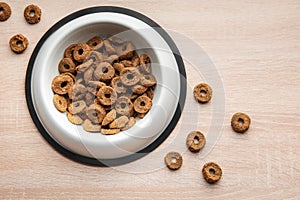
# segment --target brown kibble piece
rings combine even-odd
[[[41,10],[37,5],[35,5],[31,4],[27,6],[24,10],[24,16],[26,21],[30,24],[35,24],[40,22],[41,18],[42,11]]]
[[[125,86],[124,88],[124,86],[120,79],[120,76],[116,76],[118,77],[114,77],[111,81],[111,85],[114,90],[118,93],[125,93],[127,90]]]
[[[85,101],[81,100],[77,101],[70,103],[68,107],[68,111],[72,114],[77,114],[85,110],[86,106],[86,105]]]
[[[68,94],[69,98],[73,100],[71,101],[75,101],[79,100],[84,99],[85,96],[87,92],[87,90],[85,86],[81,84],[77,83],[75,84],[69,89]]]
[[[97,97],[99,101],[102,105],[106,105],[106,106],[114,104],[117,99],[117,94],[112,87],[106,86],[102,86],[104,87],[101,87],[97,93]]]
[[[52,89],[54,93],[62,95],[67,94],[69,90],[73,87],[74,81],[70,76],[62,74],[55,77],[52,82]]]
[[[101,126],[102,125],[93,123],[88,119],[86,119],[83,124],[83,129],[88,132],[100,132],[101,128]]]
[[[246,132],[249,128],[251,121],[250,117],[247,114],[243,113],[237,113],[233,115],[231,121],[231,125],[233,130],[238,133],[242,133]]]
[[[132,62],[128,60],[123,60],[119,62],[125,66],[123,67],[134,67]]]
[[[94,37],[87,41],[87,43],[90,47],[94,49],[95,48],[98,46],[99,48],[99,43],[100,45],[103,41],[103,39],[101,37],[97,36]]]
[[[149,97],[145,96],[140,96],[134,101],[133,106],[134,104],[134,110],[139,113],[147,113],[152,106],[152,101]]]
[[[118,98],[115,105],[116,112],[121,115],[128,115],[126,116],[130,115],[130,114],[133,110],[133,104],[128,97],[124,96],[122,96]]]
[[[87,108],[86,113],[87,117],[94,123],[101,123],[104,118],[106,114],[106,111],[105,110],[101,105],[93,104],[91,105]]]
[[[127,67],[129,68],[125,68],[120,72],[121,78],[122,83],[127,86],[132,86],[136,84],[140,81],[140,74],[138,70],[136,68],[132,67]]]
[[[64,52],[64,57],[67,58],[72,58],[70,59],[74,60],[73,55],[74,50],[77,45],[78,44],[72,44],[68,46]]]
[[[113,66],[116,71],[120,72],[126,67],[121,63],[114,63]]]
[[[74,83],[76,78],[75,75],[69,72],[65,72],[65,73],[60,74],[63,75],[70,76],[73,80]]]
[[[70,58],[63,58],[60,62],[58,67],[58,71],[61,73],[63,73],[68,72],[73,74],[75,72],[76,68],[76,67],[72,59]]]
[[[116,134],[120,132],[120,129],[106,129],[102,128],[101,131],[102,134],[105,135],[112,135]]]
[[[107,81],[111,80],[114,76],[115,75],[115,71],[113,67],[111,66],[112,65],[106,62],[103,62],[98,65],[97,66],[94,72],[94,75],[95,79],[102,81]]]
[[[72,124],[79,125],[83,123],[83,121],[79,115],[72,115],[71,113],[67,112],[67,117],[68,119]]]
[[[91,49],[89,45],[82,43],[78,44],[77,44],[74,49],[73,53],[73,57],[76,61],[81,63],[89,56]]]
[[[116,111],[117,110],[113,109],[107,113],[102,122],[102,126],[105,126],[109,124],[116,119]]]
[[[147,96],[152,100],[154,96],[154,87],[149,87],[147,91],[146,92]]]
[[[56,109],[61,112],[65,112],[67,108],[67,101],[65,97],[55,94],[53,97],[53,102]]]
[[[141,85],[145,86],[146,87],[150,87],[156,85],[156,81],[155,77],[151,74],[147,74],[145,75],[140,78]]]
[[[11,37],[9,42],[11,50],[15,53],[19,54],[26,50],[26,49],[28,45],[28,39],[23,35],[21,34],[17,34],[12,37]]]
[[[192,132],[188,134],[186,142],[187,147],[188,147],[191,152],[197,152],[201,150],[204,146],[206,144],[206,140],[204,135],[201,132],[197,131],[192,131]]]
[[[6,3],[4,2],[0,2],[0,21],[6,21],[11,15],[11,10],[10,6]]]
[[[137,84],[138,85],[134,85],[132,88],[132,91],[137,94],[140,95],[144,94],[147,90],[147,87]]]
[[[203,176],[206,181],[211,184],[214,183],[215,183],[221,179],[222,175],[222,170],[219,165],[213,162],[208,162],[203,166],[202,171]]]
[[[164,160],[167,167],[172,170],[176,170],[180,168],[182,165],[183,160],[181,155],[179,153],[175,152],[170,152],[165,156]]]
[[[122,116],[116,119],[112,122],[109,124],[109,128],[113,129],[117,128],[121,128],[120,129],[125,127],[129,120],[127,116]]]
[[[151,73],[151,60],[149,56],[145,54],[141,54],[140,57],[140,65],[141,67],[143,72],[147,73]]]
[[[200,103],[206,103],[210,101],[212,96],[212,90],[210,86],[208,84],[204,83],[201,83],[199,84],[194,87],[194,91],[193,91],[195,99]]]

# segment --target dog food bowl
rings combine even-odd
[[[158,147],[169,135],[179,120],[185,99],[186,91],[186,78],[184,65],[178,49],[168,34],[156,23],[144,15],[125,8],[105,6],[106,7],[94,7],[81,10],[69,15],[58,22],[48,30],[38,43],[33,52],[29,62],[26,77],[26,100],[32,118],[36,126],[42,135],[58,152],[71,159],[85,164],[103,166],[111,166],[123,164],[140,158]],[[157,80],[157,85],[155,90],[152,108],[143,119],[138,119],[135,125],[131,128],[114,135],[103,135],[99,133],[91,133],[84,131],[81,125],[74,125],[69,122],[65,113],[61,113],[54,107],[52,99],[53,95],[51,88],[52,79],[59,74],[57,67],[66,47],[73,43],[85,42],[94,36],[103,35],[115,35],[122,39],[132,41],[136,47],[138,54],[145,53],[151,57],[152,63],[152,72]]]

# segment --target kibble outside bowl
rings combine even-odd
[[[144,15],[128,9],[110,6],[89,8],[78,11],[62,19],[47,31],[37,45],[29,61],[26,77],[26,94],[27,104],[33,121],[43,136],[55,149],[65,156],[79,162],[91,165],[110,166],[123,164],[137,159],[150,152],[160,145],[169,135],[179,120],[185,99],[186,91],[186,84],[184,64],[176,46],[170,37],[160,26]],[[99,133],[91,133],[84,131],[81,125],[74,125],[69,122],[65,113],[58,112],[52,102],[53,94],[51,87],[52,79],[59,74],[57,66],[67,46],[74,43],[85,42],[94,36],[103,35],[114,35],[133,42],[139,54],[146,53],[152,58],[152,72],[157,80],[157,84],[154,95],[152,108],[144,118],[138,120],[134,127],[114,135],[103,135]]]

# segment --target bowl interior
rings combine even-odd
[[[61,145],[71,151],[81,155],[101,159],[108,159],[117,158],[132,154],[144,148],[157,138],[164,130],[174,115],[178,102],[180,87],[180,81],[179,72],[175,58],[167,43],[163,39],[153,28],[141,21],[133,17],[122,14],[105,12],[107,13],[96,13],[83,16],[69,22],[57,30],[45,41],[38,54],[33,68],[32,79],[32,96],[35,109],[42,124],[51,137]],[[152,61],[152,72],[157,80],[157,84],[154,95],[153,104],[151,109],[144,119],[138,120],[135,126],[128,130],[115,135],[105,136],[101,134],[89,133],[83,130],[82,126],[77,126],[72,124],[68,121],[65,113],[61,113],[56,110],[52,102],[53,93],[51,89],[51,83],[53,78],[59,74],[57,68],[59,62],[63,55],[64,50],[71,44],[85,42],[96,35],[106,37],[114,35],[122,39],[133,42],[139,54],[144,53],[148,54]]]

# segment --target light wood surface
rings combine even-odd
[[[12,16],[8,21],[0,23],[0,63],[1,67],[0,80],[0,199],[59,199],[180,199],[300,199],[300,51],[300,1],[296,0],[279,1],[281,0],[247,1],[232,0],[226,1],[203,1],[181,0],[169,1],[129,0],[125,1],[99,0],[87,1],[83,0],[69,1],[52,0],[28,1],[18,1],[8,0],[12,10]],[[190,87],[204,80],[194,75],[192,66],[185,60],[189,86],[186,108],[200,115],[195,124],[188,124],[188,117],[182,118],[175,131],[155,152],[136,162],[115,168],[103,168],[86,166],[67,159],[52,149],[35,128],[27,109],[24,92],[24,81],[28,60],[39,39],[53,24],[66,15],[82,8],[101,5],[110,5],[123,6],[141,12],[154,20],[167,30],[177,32],[186,36],[202,47],[215,65],[221,77],[225,93],[225,117],[220,136],[214,148],[205,156],[191,153],[185,150],[185,137],[188,131],[196,128],[206,133],[210,128],[212,104],[198,105],[193,99]],[[215,161],[223,168],[223,177],[217,185],[209,185],[202,178],[201,169],[206,161]],[[236,134],[231,130],[230,121],[232,114],[239,111],[246,112],[251,116],[252,122],[250,130],[244,135]],[[8,45],[9,38],[16,33],[21,33],[27,36],[30,42],[27,50],[21,56],[11,52]],[[164,153],[172,150],[183,152],[184,163],[181,169],[174,172],[168,170],[163,163]],[[23,17],[23,9],[30,3],[37,3],[42,9],[43,15],[40,23],[32,26],[27,24]]]

